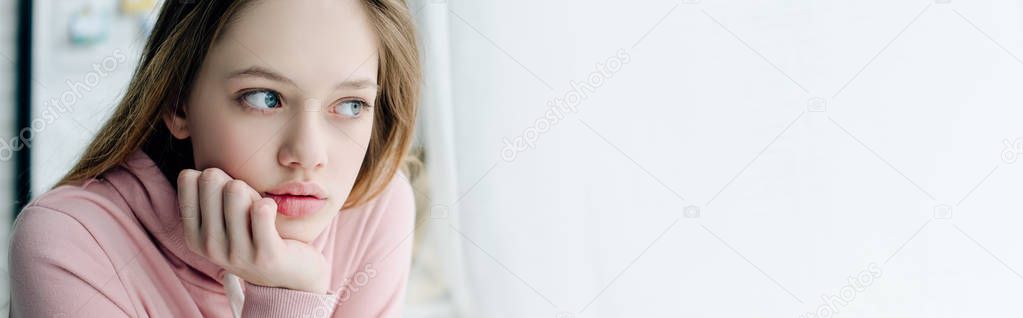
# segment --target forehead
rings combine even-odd
[[[378,50],[376,34],[360,0],[262,0],[253,2],[241,10],[211,49],[209,58],[218,61],[225,71],[257,65],[278,70],[302,85],[307,81],[329,78],[333,81],[355,76],[376,79],[377,54]]]

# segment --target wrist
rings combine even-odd
[[[297,284],[292,287],[287,287],[285,288],[306,292],[320,294],[326,294],[329,288],[326,279],[322,279],[315,282],[311,282],[299,284]]]
[[[290,284],[284,286],[287,288],[311,293],[326,294],[329,289],[329,280],[327,275],[310,275],[306,277],[298,277]]]

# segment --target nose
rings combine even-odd
[[[283,132],[285,134],[278,155],[278,160],[281,165],[290,168],[306,170],[317,170],[325,166],[327,162],[327,156],[322,115],[312,107],[307,107],[295,114]]]

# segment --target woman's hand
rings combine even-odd
[[[275,221],[277,213],[277,205],[271,198],[264,198],[244,181],[233,179],[220,169],[211,168],[201,171],[185,169],[178,176],[178,196],[187,247],[249,283],[271,287],[280,287],[322,294],[328,290],[328,267],[325,257],[312,246],[299,241],[282,238],[276,230]]]

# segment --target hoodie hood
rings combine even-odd
[[[183,229],[176,191],[156,164],[142,150],[137,150],[118,166],[104,173],[102,177],[122,196],[131,211],[157,244],[174,264],[176,260],[199,271],[207,277],[223,284],[226,271],[202,256],[188,249],[185,243]]]

